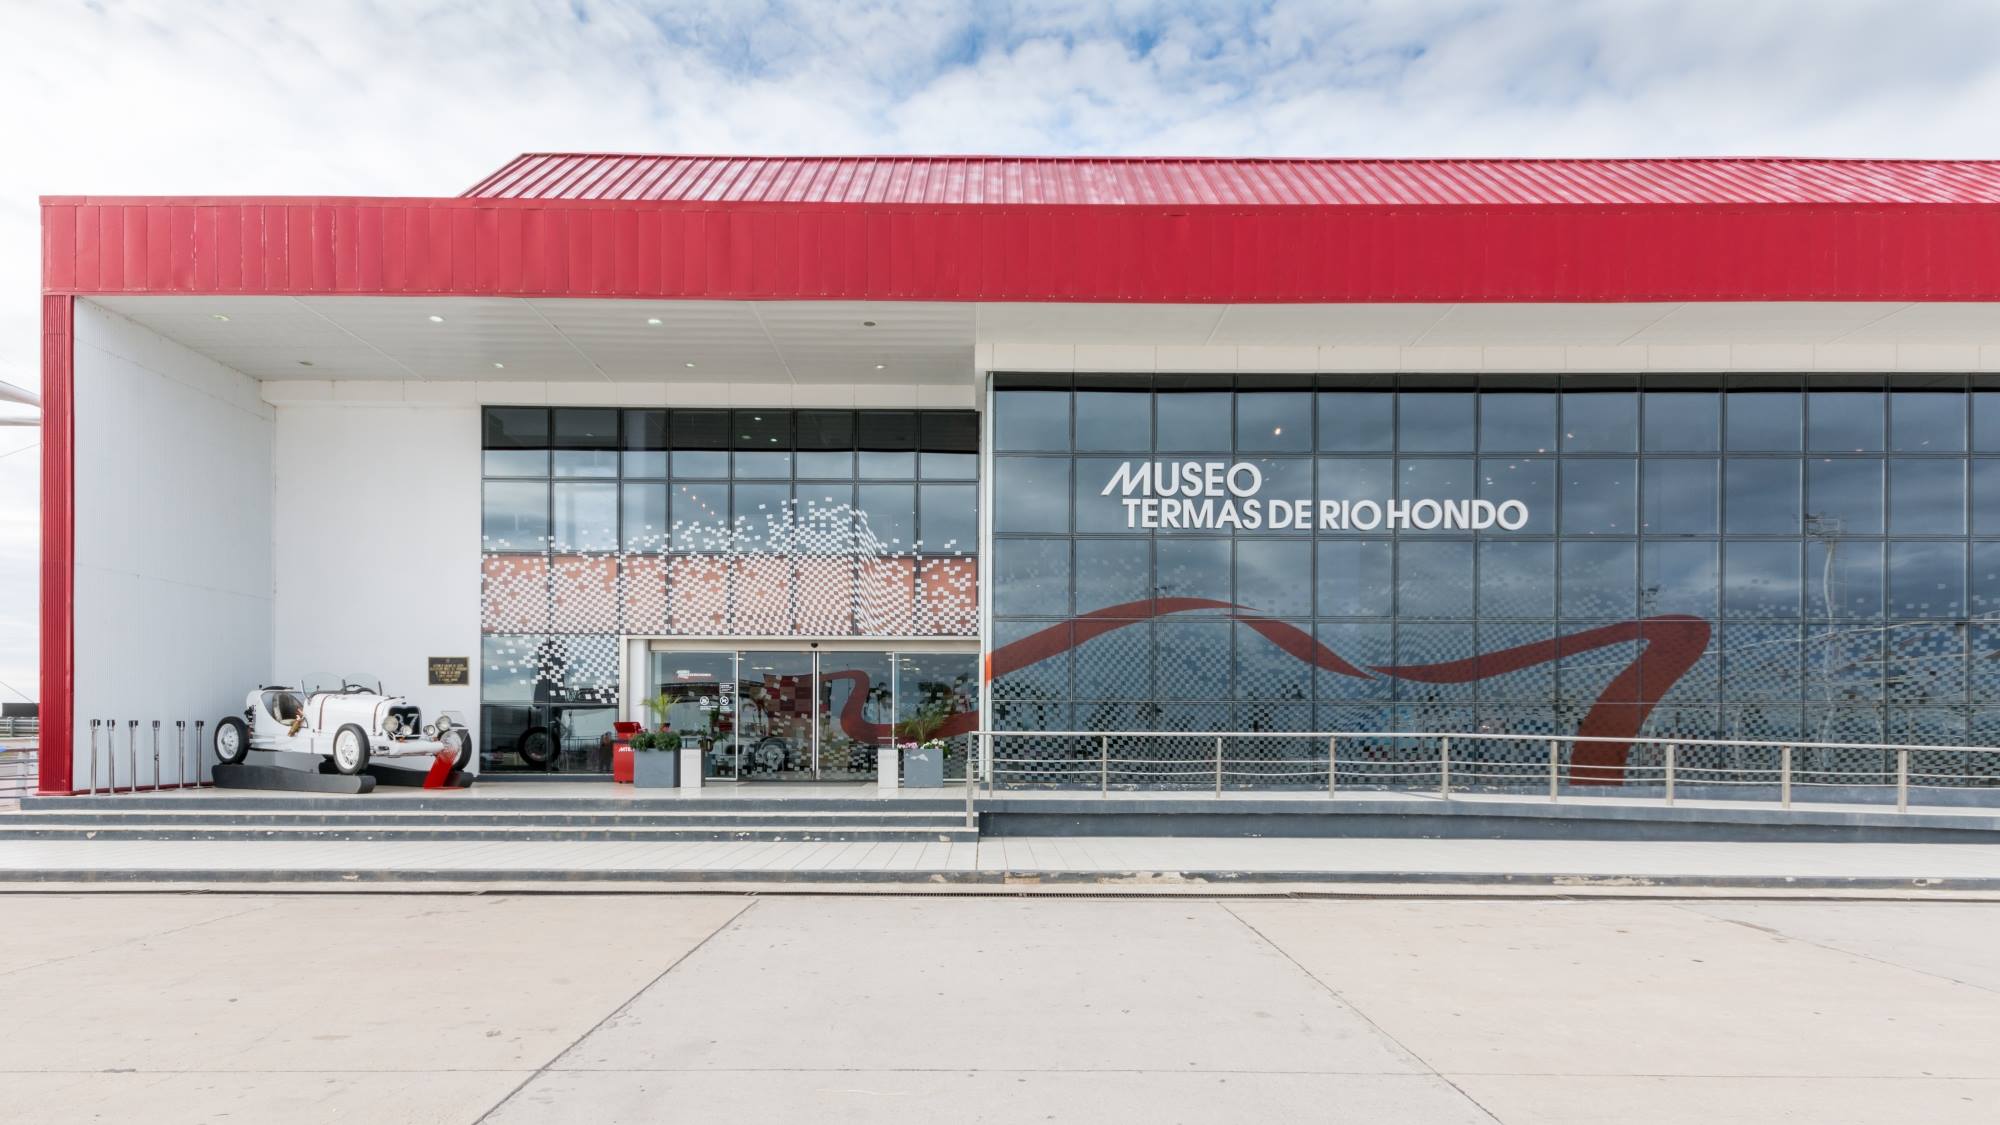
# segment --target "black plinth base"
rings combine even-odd
[[[401,769],[370,765],[365,772],[382,786],[423,787],[427,771]],[[465,771],[454,769],[448,776],[443,787],[449,789],[471,788],[475,776]]]
[[[219,788],[350,794],[367,794],[375,788],[376,780],[373,776],[315,772],[264,765],[240,764],[216,764],[212,769],[214,785]]]

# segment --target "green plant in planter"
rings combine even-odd
[[[934,742],[943,743],[937,734],[946,724],[954,713],[952,701],[948,698],[933,697],[922,704],[911,717],[895,724],[894,730],[898,743],[928,744]]]
[[[655,696],[644,701],[645,707],[653,717],[655,726],[663,730],[667,727],[669,713],[674,701],[665,691],[661,691]]]
[[[649,749],[664,751],[675,751],[682,749],[682,739],[679,734],[670,732],[660,732],[649,737]]]
[[[654,736],[649,732],[642,730],[631,737],[628,743],[630,749],[636,752],[654,749]]]

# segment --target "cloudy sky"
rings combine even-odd
[[[1766,155],[2000,157],[2000,5],[1988,0],[1602,0],[1598,3],[1275,0],[1266,3],[1022,2],[913,3],[432,0],[0,0],[0,379],[35,387],[38,194],[235,193],[454,194],[524,149],[781,153],[894,152],[1350,155]],[[34,433],[0,428],[0,681],[34,693]]]

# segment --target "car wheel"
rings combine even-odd
[[[454,770],[463,771],[470,766],[473,754],[472,743],[467,729],[455,727],[441,734],[440,739],[447,745],[456,744],[459,748],[453,764]]]
[[[557,750],[555,739],[549,729],[537,727],[523,733],[517,745],[517,752],[526,764],[535,769],[550,769],[556,760]]]
[[[366,731],[357,724],[346,724],[339,728],[334,737],[331,757],[336,770],[345,775],[356,775],[366,769],[370,755],[370,743]]]
[[[231,716],[222,719],[217,723],[213,738],[213,748],[217,761],[222,764],[240,764],[248,754],[249,740],[246,724],[239,718]]]
[[[754,758],[762,771],[775,774],[782,771],[787,764],[789,746],[782,738],[770,737],[757,744],[753,752]]]

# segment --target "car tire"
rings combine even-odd
[[[241,718],[229,716],[220,720],[216,725],[213,738],[212,747],[218,763],[233,765],[243,762],[250,748],[247,726]]]
[[[356,724],[347,724],[339,727],[334,736],[330,757],[334,767],[340,774],[352,776],[364,772],[368,765],[371,750],[369,736],[363,728]],[[353,752],[343,755],[343,745],[355,747]]]
[[[474,751],[469,729],[461,727],[454,727],[442,737],[456,737],[460,747],[459,751],[454,760],[453,769],[459,771],[466,771],[471,764]]]
[[[557,743],[549,728],[537,727],[524,732],[517,743],[517,752],[523,761],[533,769],[552,770],[557,757]]]

